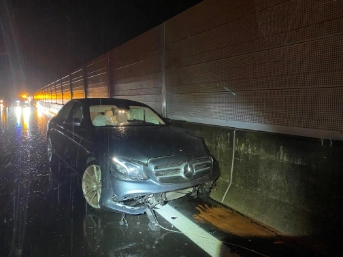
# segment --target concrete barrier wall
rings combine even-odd
[[[341,218],[343,210],[342,181],[343,160],[342,156],[343,150],[343,143],[339,141],[331,141],[263,132],[236,130],[232,128],[207,125],[177,121],[173,121],[173,126],[182,127],[203,138],[214,157],[218,160],[222,174],[217,182],[217,190],[211,194],[211,198],[287,235],[298,236],[307,236],[338,231],[343,228]]]

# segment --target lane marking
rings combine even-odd
[[[163,206],[159,206],[159,208],[154,210],[171,224],[179,230],[191,240],[211,256],[228,256],[231,252],[230,248],[225,245],[219,240],[210,234],[190,220],[181,213],[174,208],[167,204]]]

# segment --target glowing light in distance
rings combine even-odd
[[[17,106],[15,111],[17,119],[17,124],[20,124],[21,116],[22,112],[22,108],[19,106]]]
[[[27,124],[28,124],[30,119],[30,110],[32,110],[28,107],[26,107],[23,109],[23,113],[24,123]]]

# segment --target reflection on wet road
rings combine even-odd
[[[32,107],[11,107],[5,109],[1,107],[0,114],[0,256],[171,256],[251,256],[312,256],[306,252],[285,244],[277,244],[273,233],[264,231],[263,237],[259,234],[232,234],[229,227],[236,227],[238,220],[233,223],[229,216],[232,212],[209,200],[195,199],[188,197],[173,202],[157,210],[159,222],[166,230],[153,231],[149,229],[147,215],[127,216],[128,226],[120,225],[121,214],[97,211],[88,207],[82,195],[81,179],[74,171],[58,162],[55,166],[50,168],[48,164],[46,148],[46,126],[49,118]],[[212,246],[204,246],[205,242]]]

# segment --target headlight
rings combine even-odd
[[[112,160],[112,165],[118,173],[122,175],[126,178],[133,180],[144,180],[148,179],[148,176],[145,171],[144,168],[143,164],[134,162],[119,158],[113,157]]]

